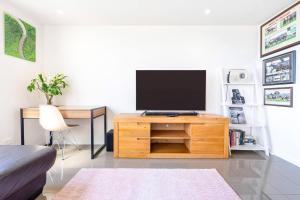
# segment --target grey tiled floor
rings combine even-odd
[[[267,200],[271,199],[278,200],[300,200],[300,168],[289,163],[277,157],[273,156],[266,158],[259,154],[252,152],[234,152],[231,158],[227,160],[225,159],[114,159],[112,153],[103,152],[95,159],[91,161],[89,149],[85,148],[79,151],[69,148],[65,155],[70,156],[64,161],[61,160],[59,154],[54,166],[50,172],[52,178],[51,182],[49,174],[47,177],[47,183],[42,194],[45,196],[38,199],[50,199],[58,191],[82,168],[216,168],[228,183],[238,194],[242,199],[249,200]]]

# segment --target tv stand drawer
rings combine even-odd
[[[127,123],[128,122],[124,123],[119,123],[119,137],[150,137],[150,123],[145,123],[133,122]]]
[[[201,123],[199,124],[192,124],[191,127],[191,137],[209,138],[221,137],[224,138],[224,124],[217,124]]]
[[[150,138],[144,137],[120,137],[119,140],[119,156],[122,157],[134,158],[135,157],[144,157],[150,153]]]
[[[191,143],[190,149],[191,153],[200,154],[222,154],[224,151],[224,139],[220,138],[202,138],[200,139],[193,139],[190,141]]]

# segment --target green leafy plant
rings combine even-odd
[[[44,74],[38,74],[36,78],[32,79],[30,83],[27,87],[28,92],[32,92],[36,90],[40,92],[44,93],[47,100],[47,104],[51,105],[54,96],[63,95],[62,90],[69,86],[68,85],[66,81],[67,76],[66,76],[63,74],[56,74],[56,75],[52,77],[43,75]]]

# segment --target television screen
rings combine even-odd
[[[184,110],[189,111],[206,110],[206,70],[136,70],[136,110],[168,110],[170,111],[174,110]]]

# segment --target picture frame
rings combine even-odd
[[[247,123],[243,107],[229,107],[229,112],[230,120],[231,124],[245,124]]]
[[[287,53],[276,56],[263,60],[263,85],[266,86],[270,85],[289,84],[294,84],[296,81],[296,51],[292,51]]]
[[[33,62],[36,62],[36,40],[37,32],[36,28],[32,25],[19,18],[4,12],[4,53],[7,55]]]
[[[293,107],[293,87],[282,87],[280,88],[264,88],[264,105],[271,106],[291,107]]]
[[[265,23],[260,27],[260,53],[261,57],[264,57],[291,47],[300,44],[300,1],[297,2]]]

